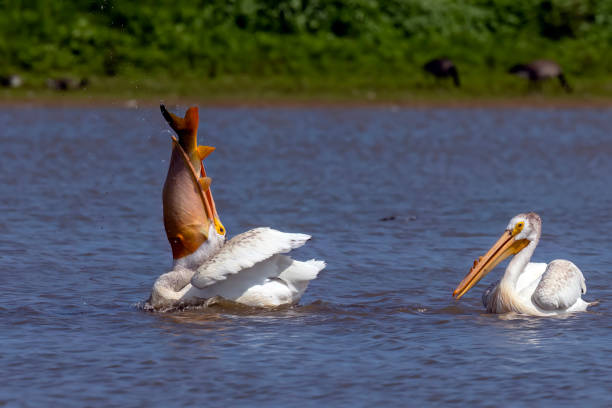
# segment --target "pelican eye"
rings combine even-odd
[[[519,233],[523,230],[524,226],[524,222],[521,221],[516,224],[512,232],[513,235],[515,235]]]
[[[225,229],[224,227],[219,220],[215,218],[214,223],[216,232],[221,235],[224,235],[225,233]]]

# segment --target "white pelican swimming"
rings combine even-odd
[[[323,261],[311,260],[304,262],[296,261],[283,254],[303,245],[311,237],[305,234],[285,233],[268,228],[257,228],[241,234],[225,243],[226,231],[220,221],[210,189],[211,179],[206,176],[202,160],[215,148],[197,145],[198,107],[189,108],[183,119],[172,114],[161,105],[162,114],[180,138],[172,137],[173,147],[168,173],[163,192],[164,225],[172,250],[174,261],[173,270],[160,276],[154,284],[149,303],[154,309],[163,309],[198,303],[217,296],[251,306],[271,307],[299,302],[308,285],[326,265]]]
[[[501,280],[488,288],[483,295],[483,303],[489,313],[503,313],[512,312],[537,316],[547,316],[570,312],[585,311],[591,303],[584,301],[580,296],[586,292],[585,280],[581,271],[572,262],[565,260],[555,260],[549,263],[529,263],[540,238],[542,222],[540,216],[532,212],[525,214],[520,214],[511,219],[504,233],[485,255],[476,260],[470,271],[453,292],[453,297],[459,299],[502,261],[511,255],[515,255],[509,263]]]

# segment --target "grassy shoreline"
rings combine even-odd
[[[26,87],[15,90],[0,89],[0,104],[103,105],[112,106],[185,102],[213,105],[323,105],[494,106],[518,105],[557,106],[609,105],[612,98],[612,54],[606,52],[612,42],[612,0],[567,1],[563,0],[341,0],[337,1],[305,0],[170,1],[142,2],[83,0],[64,2],[35,1],[9,1],[0,8],[0,50],[3,56],[0,75],[23,75]],[[548,81],[538,93],[529,93],[526,81],[506,73],[511,66],[537,59],[551,59],[559,63],[575,93],[567,96],[555,81]],[[458,68],[462,86],[458,91],[447,81],[435,81],[421,69],[428,60],[444,56],[452,59]],[[57,93],[44,88],[47,77],[89,78],[88,90]]]
[[[612,78],[604,77],[574,80],[573,85],[576,91],[570,94],[564,92],[555,81],[546,81],[538,91],[529,91],[526,81],[506,75],[466,75],[463,88],[456,89],[447,81],[436,81],[425,76],[416,78],[335,78],[331,77],[309,78],[298,78],[282,76],[265,78],[235,77],[223,77],[213,81],[203,81],[197,78],[139,77],[92,78],[87,88],[65,91],[56,91],[45,88],[42,80],[30,81],[22,88],[0,90],[0,106],[56,106],[129,107],[154,106],[162,102],[170,104],[197,104],[205,106],[263,106],[295,107],[320,106],[395,106],[418,107],[542,107],[561,108],[584,107],[612,107]]]

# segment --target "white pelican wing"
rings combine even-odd
[[[311,237],[305,234],[285,233],[269,228],[257,228],[236,236],[228,242],[211,258],[202,264],[197,270],[191,281],[192,285],[201,289],[226,279],[228,275],[235,274],[269,258],[276,254],[286,253],[305,244]]]
[[[532,296],[532,301],[541,308],[547,310],[553,310],[568,309],[578,301],[582,294],[586,293],[586,286],[584,277],[581,271],[572,262],[565,260],[553,260],[547,267],[541,279]]]

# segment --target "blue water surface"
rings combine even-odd
[[[162,314],[142,310],[155,278],[172,266],[162,221],[161,191],[170,157],[170,133],[158,109],[6,107],[0,112],[0,287],[0,406],[124,407],[129,406],[265,406],[269,407],[374,406],[612,406],[612,315],[608,282],[611,266],[612,145],[610,111],[589,109],[420,109],[377,107],[351,108],[201,108],[200,143],[218,147],[206,161],[219,214],[230,236],[261,225],[314,236],[310,243],[291,254],[297,259],[323,258],[329,265],[310,286],[299,306],[272,311],[216,307]],[[500,266],[458,303],[450,295],[478,255],[482,255],[502,232],[511,217],[525,211],[537,211],[543,219],[543,235],[533,260],[572,259],[588,278],[586,299],[603,301],[590,312],[558,318],[506,317],[486,314],[480,302],[481,291],[504,272]]]

